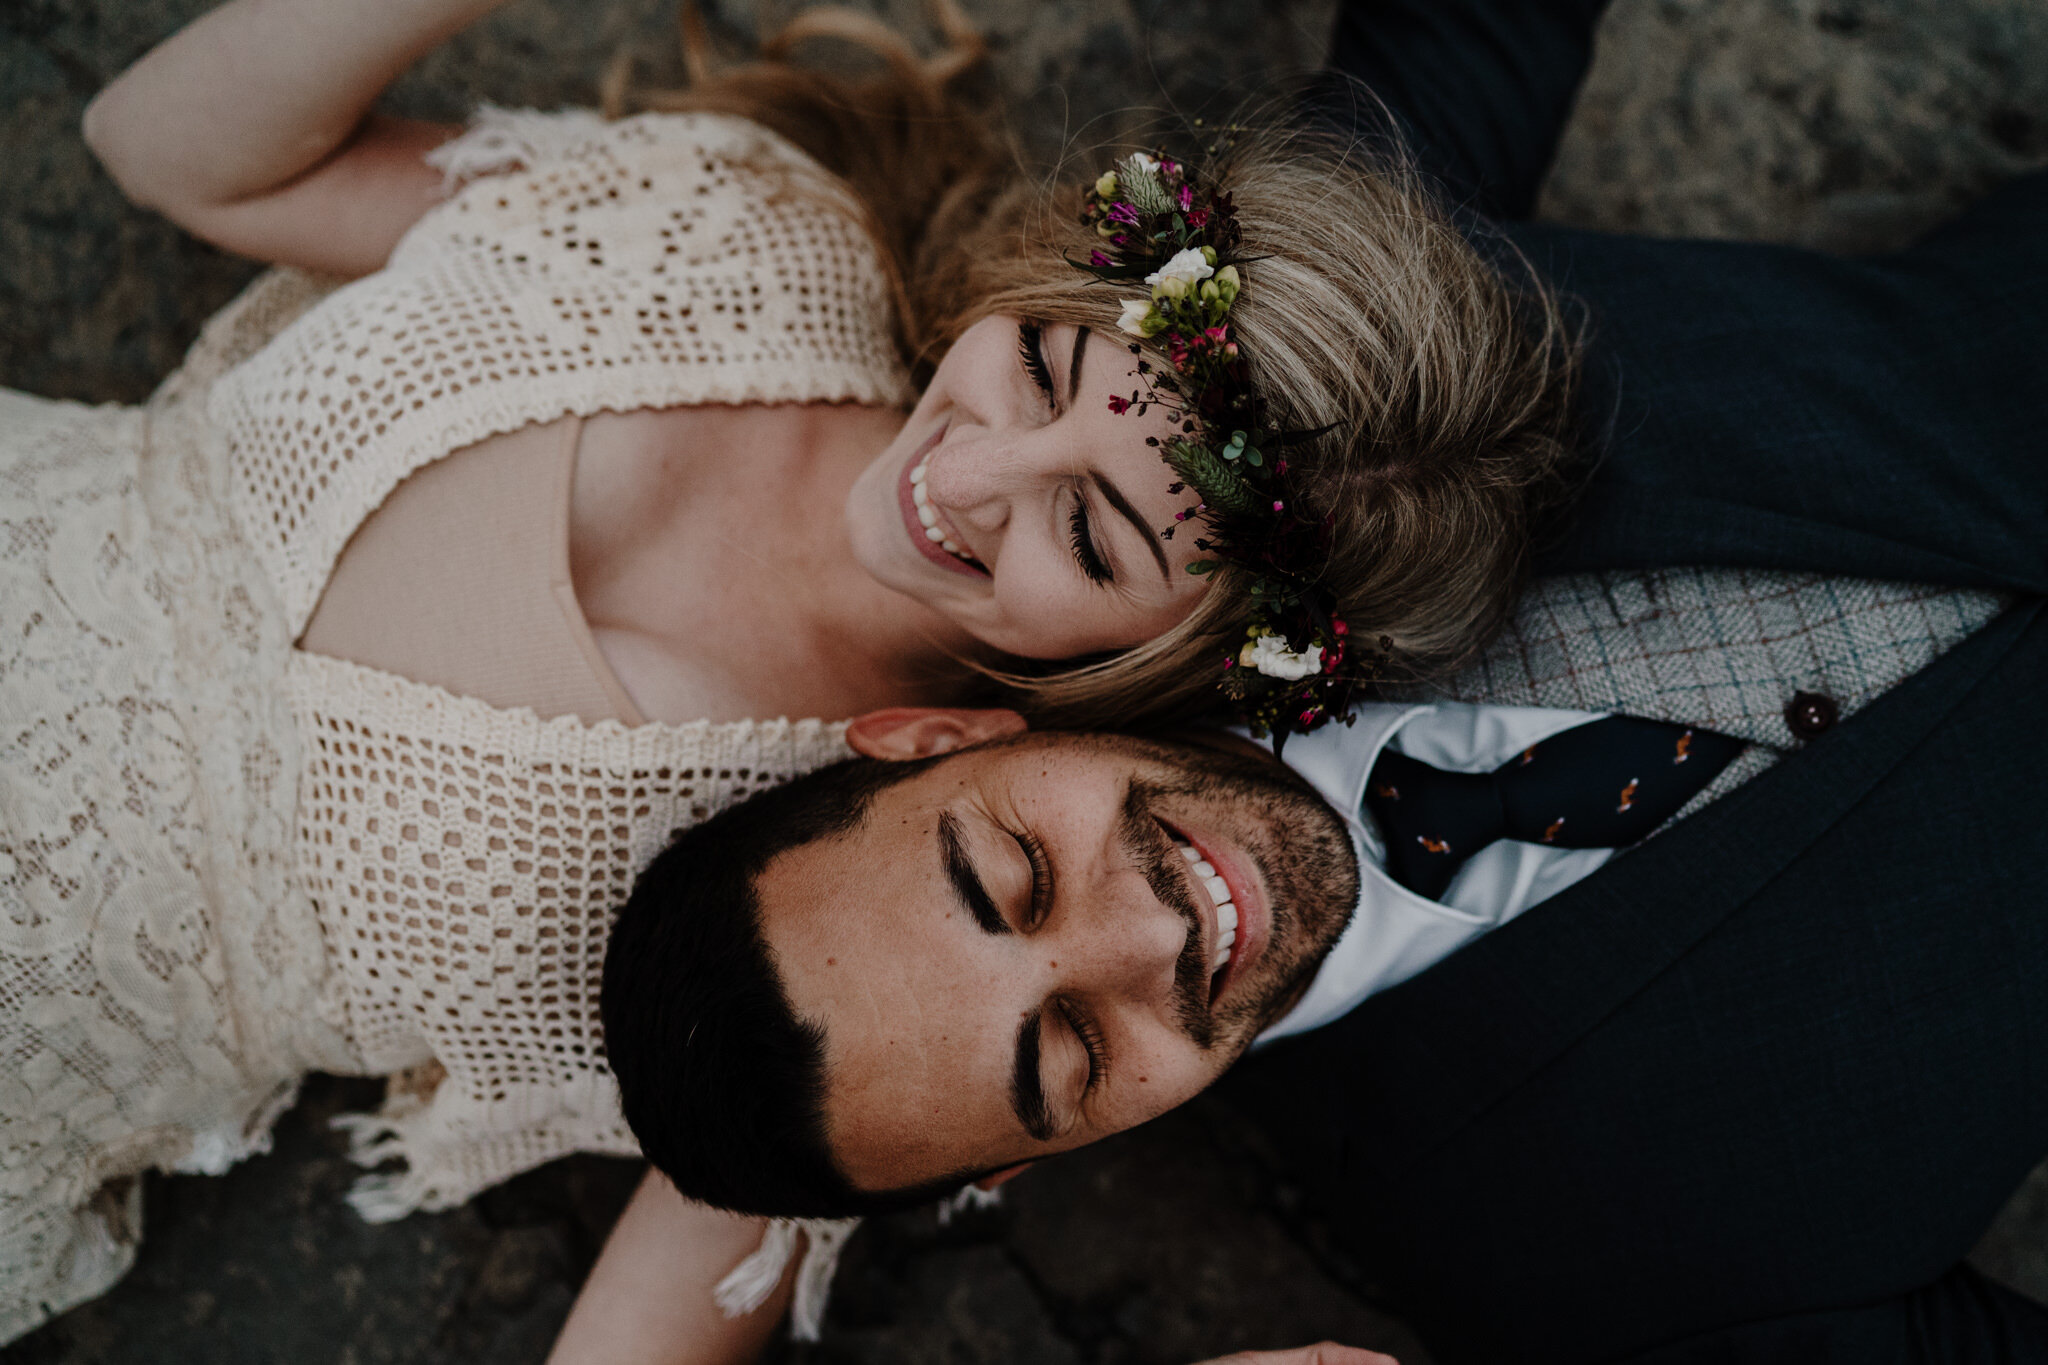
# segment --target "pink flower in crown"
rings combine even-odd
[[[1132,404],[1130,399],[1117,395],[1113,395],[1108,398],[1108,407],[1111,412],[1118,415],[1122,415],[1129,411]]]
[[[1211,216],[1208,209],[1190,209],[1185,214],[1186,220],[1190,228],[1199,230],[1207,226]]]
[[[1103,251],[1097,249],[1090,252],[1090,265],[1097,267],[1106,267],[1115,264],[1113,258]]]
[[[1128,226],[1136,226],[1139,221],[1138,213],[1132,204],[1119,201],[1109,208],[1107,215],[1109,221]]]
[[[1228,341],[1227,325],[1218,325],[1205,328],[1203,334],[1207,340],[1220,346]]]
[[[1177,205],[1184,214],[1191,210],[1193,202],[1193,191],[1190,185],[1183,183],[1179,188],[1176,198]]]

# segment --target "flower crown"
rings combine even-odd
[[[1183,521],[1199,522],[1197,549],[1204,555],[1187,568],[1204,577],[1227,565],[1239,569],[1249,584],[1250,616],[1246,644],[1223,660],[1219,687],[1257,738],[1271,734],[1276,755],[1292,733],[1312,731],[1335,717],[1348,721],[1356,691],[1377,678],[1392,640],[1382,638],[1374,651],[1351,639],[1332,592],[1321,583],[1331,537],[1331,519],[1298,512],[1287,483],[1287,449],[1331,430],[1277,430],[1268,423],[1228,317],[1256,260],[1238,255],[1240,236],[1230,196],[1196,184],[1186,165],[1163,154],[1133,153],[1099,178],[1089,190],[1081,219],[1104,240],[1086,262],[1070,261],[1104,283],[1150,285],[1149,297],[1125,300],[1119,329],[1165,353],[1170,369],[1154,364],[1135,341],[1137,390],[1108,399],[1116,414],[1158,406],[1174,415],[1176,435],[1149,438],[1178,478],[1169,491],[1193,490],[1200,502],[1161,534],[1170,539]]]

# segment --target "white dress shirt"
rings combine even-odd
[[[1370,770],[1384,747],[1449,771],[1489,772],[1550,735],[1602,717],[1599,712],[1445,703],[1432,705],[1368,705],[1359,708],[1352,726],[1332,724],[1312,734],[1295,736],[1285,745],[1284,762],[1312,784],[1347,823],[1359,865],[1361,894],[1349,922],[1296,1007],[1261,1034],[1260,1043],[1329,1024],[1375,993],[1412,977],[1475,937],[1559,892],[1600,867],[1615,854],[1612,849],[1565,849],[1503,839],[1484,848],[1461,866],[1439,903],[1400,886],[1384,870],[1384,844],[1363,800]]]

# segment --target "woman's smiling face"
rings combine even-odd
[[[1107,400],[1142,388],[1126,341],[1065,324],[1043,325],[996,315],[970,327],[946,355],[899,436],[859,478],[847,500],[846,517],[856,556],[874,578],[940,612],[979,641],[1016,657],[1059,659],[1131,647],[1161,635],[1190,613],[1206,582],[1186,569],[1197,556],[1192,532],[1168,538],[1162,534],[1196,499],[1167,491],[1176,479],[1147,437],[1164,438],[1173,426],[1163,410],[1112,412]]]

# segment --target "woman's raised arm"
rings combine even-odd
[[[368,108],[393,79],[426,52],[504,2],[500,0],[232,0],[162,42],[100,93],[84,114],[84,137],[128,197],[226,249],[264,260],[353,275],[379,268],[403,232],[438,199],[440,177],[419,158],[454,131],[443,125],[371,116]]]

